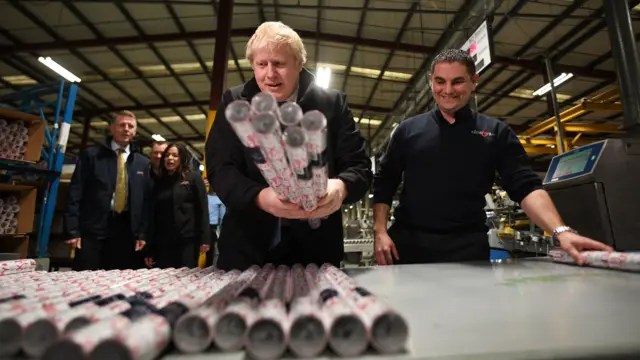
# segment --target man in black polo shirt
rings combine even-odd
[[[527,163],[527,155],[517,136],[506,123],[471,110],[467,104],[478,80],[474,62],[464,50],[451,49],[443,52],[435,58],[431,68],[430,81],[437,108],[427,113],[415,116],[400,123],[392,134],[387,151],[381,160],[380,169],[374,180],[374,223],[376,260],[379,265],[484,260],[488,260],[490,252],[487,235],[484,195],[490,191],[497,170],[511,199],[519,203],[531,220],[554,237],[566,251],[580,263],[579,251],[589,249],[612,251],[602,243],[581,236],[564,224],[547,192],[543,189],[541,180]],[[395,213],[395,223],[387,231],[387,222],[391,202],[401,180],[405,181]]]

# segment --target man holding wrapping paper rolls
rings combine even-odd
[[[253,68],[255,78],[242,85],[228,90],[224,93],[206,144],[206,156],[207,172],[211,186],[227,208],[218,244],[219,256],[217,265],[223,269],[245,269],[254,264],[262,265],[268,262],[289,265],[296,263],[331,263],[338,266],[343,257],[343,237],[341,205],[361,200],[372,182],[371,163],[365,152],[365,143],[356,125],[344,94],[317,86],[313,75],[303,67],[306,61],[306,51],[298,33],[280,22],[266,22],[259,27],[247,44],[246,56]],[[327,119],[326,133],[327,145],[324,157],[328,171],[327,194],[320,198],[314,210],[306,211],[298,204],[280,200],[274,189],[268,186],[262,174],[254,162],[253,154],[245,147],[228,122],[225,113],[227,106],[237,100],[251,101],[260,92],[273,94],[278,103],[296,102],[304,112],[319,110]],[[309,224],[309,219],[325,218],[315,230]]]
[[[380,163],[380,170],[376,175],[374,186],[374,247],[377,263],[381,265],[459,261],[488,260],[490,255],[487,233],[484,195],[490,191],[497,170],[510,197],[519,203],[531,220],[554,237],[561,247],[581,263],[579,251],[589,249],[612,251],[608,246],[579,235],[564,224],[547,192],[543,190],[541,180],[528,164],[527,154],[516,135],[506,123],[471,110],[468,105],[471,94],[475,89],[478,77],[473,59],[464,51],[452,48],[436,56],[431,66],[430,83],[437,108],[427,113],[416,116],[400,123],[392,134],[388,148]],[[404,183],[399,205],[394,212],[395,222],[387,232],[387,223],[391,201],[402,178]]]

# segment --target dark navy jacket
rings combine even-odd
[[[246,83],[228,90],[224,94],[206,144],[206,163],[209,182],[226,207],[218,248],[220,252],[217,265],[222,269],[245,269],[254,264],[263,265],[268,258],[270,244],[277,229],[278,219],[257,207],[256,198],[261,190],[269,186],[254,163],[250,152],[246,150],[225,117],[226,106],[234,100],[242,99],[250,101],[260,90],[256,81],[252,79]],[[365,142],[354,119],[345,95],[335,90],[318,87],[312,74],[303,69],[300,75],[297,103],[304,111],[320,110],[327,117],[327,146],[326,155],[329,178],[339,178],[345,183],[348,193],[345,204],[354,203],[360,200],[368,190],[372,181],[371,162],[367,155]],[[310,262],[321,263],[327,262],[339,265],[344,253],[342,219],[341,211],[337,211],[324,220],[318,229],[312,231],[304,221],[291,221],[290,229],[303,251],[298,254],[300,263]]]
[[[98,238],[107,236],[108,220],[111,213],[111,202],[116,185],[117,163],[117,155],[111,148],[104,145],[98,145],[87,148],[81,153],[70,183],[68,197],[68,203],[64,220],[65,230],[69,238],[87,237]],[[131,224],[132,234],[135,240],[146,240],[148,213],[148,199],[150,187],[149,166],[149,159],[144,155],[136,151],[133,145],[127,160],[127,173],[128,185],[127,208],[131,218]]]

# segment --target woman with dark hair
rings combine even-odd
[[[162,155],[159,175],[155,182],[151,196],[150,242],[147,256],[144,260],[149,268],[155,264],[161,268],[176,267],[197,267],[199,254],[208,252],[210,244],[208,200],[204,182],[200,175],[192,169],[192,156],[182,144],[169,144]]]

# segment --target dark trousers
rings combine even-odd
[[[107,236],[81,236],[81,249],[76,249],[73,267],[75,271],[104,269],[106,270],[139,268],[139,264],[136,262],[135,241],[131,229],[130,213],[126,212],[118,214],[112,212],[109,217],[108,228],[106,231]]]
[[[189,241],[185,241],[177,238],[175,242],[159,245],[153,257],[157,268],[179,268],[183,267],[194,268],[198,267],[199,245],[192,239]]]
[[[319,266],[325,263],[330,263],[339,268],[342,254],[335,253],[328,251],[320,251],[312,244],[306,241],[307,240],[298,230],[300,229],[290,226],[281,226],[281,240],[276,246],[269,250],[267,257],[266,263],[270,263],[276,266],[281,265],[285,265],[290,267],[296,264],[308,265],[309,264],[315,264]]]
[[[490,261],[490,249],[486,232],[477,232],[457,234],[434,234],[411,228],[406,227],[396,223],[388,231],[389,235],[394,242],[398,252],[399,260],[393,259],[394,264],[442,263],[447,262]]]

